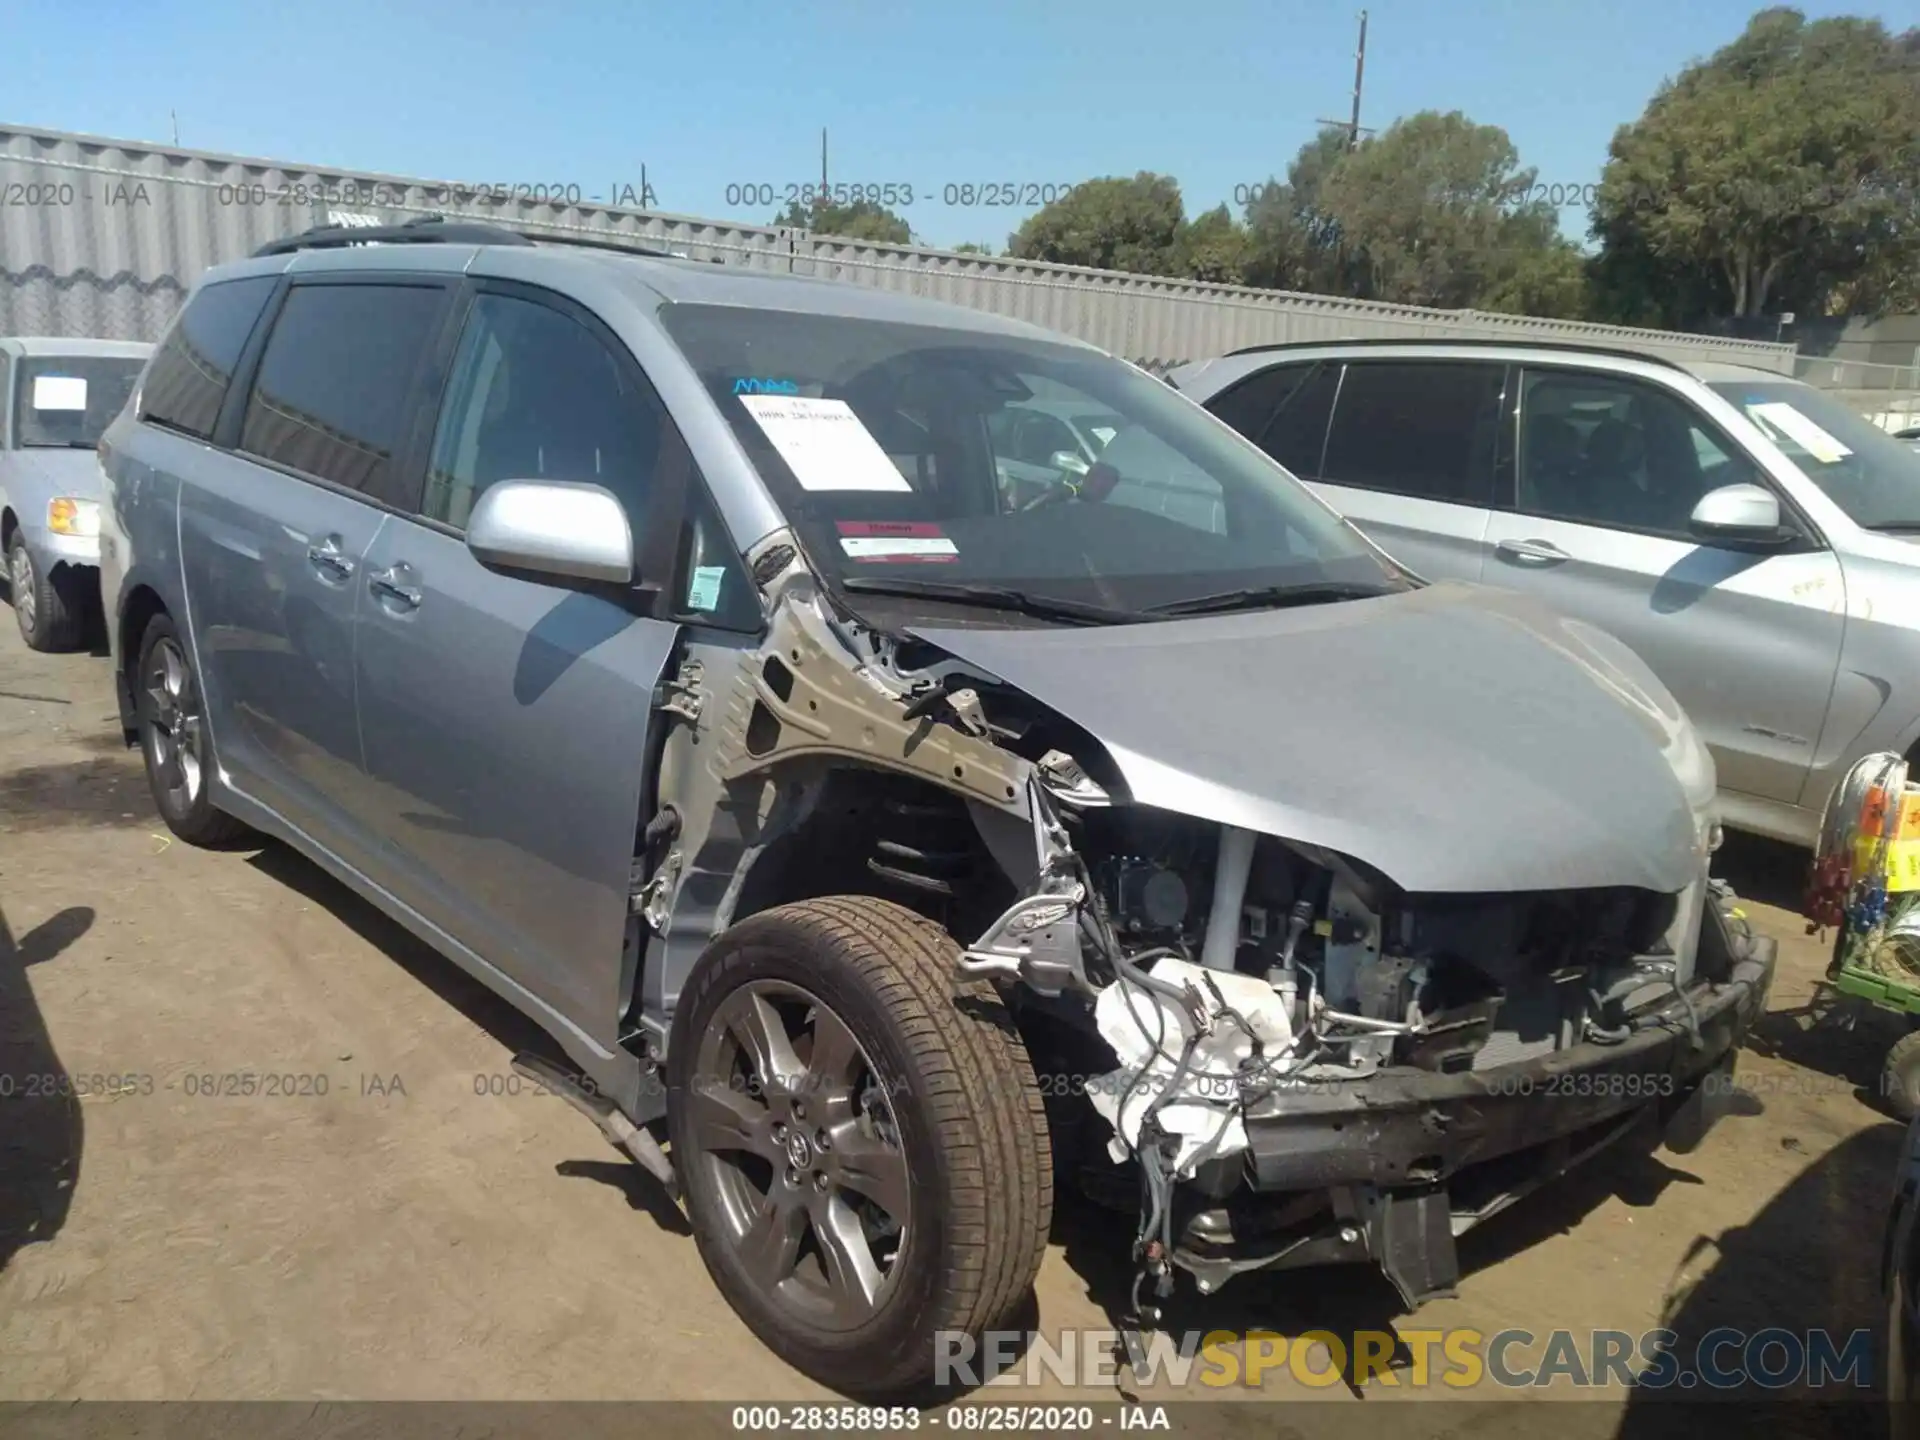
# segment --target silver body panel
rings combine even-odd
[[[1031,694],[1085,727],[1108,750],[1140,803],[1328,848],[1366,860],[1411,892],[1476,892],[1631,886],[1672,894],[1695,884],[1706,863],[1701,843],[1714,790],[1713,768],[1671,697],[1615,640],[1522,600],[1478,587],[1435,585],[1409,594],[1323,606],[1089,630],[919,630],[915,633]]]
[[[1813,549],[1797,553],[1767,554],[1486,507],[1445,503],[1376,490],[1316,482],[1314,489],[1394,555],[1429,578],[1477,581],[1516,590],[1610,632],[1640,655],[1678,699],[1714,755],[1725,823],[1803,845],[1812,843],[1827,794],[1854,759],[1875,750],[1910,753],[1920,741],[1920,545],[1859,527],[1738,408],[1708,385],[1748,377],[1782,384],[1781,377],[1729,364],[1697,362],[1675,366],[1613,353],[1528,345],[1397,344],[1289,347],[1202,362],[1173,372],[1174,384],[1201,404],[1246,376],[1275,365],[1325,359],[1473,361],[1624,376],[1665,389],[1729,437],[1816,539]]]

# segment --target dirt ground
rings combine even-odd
[[[673,1207],[560,1101],[511,1080],[510,1056],[541,1039],[514,1011],[287,849],[209,853],[169,840],[151,808],[137,754],[120,748],[104,658],[32,655],[0,616],[0,1085],[15,1092],[0,1102],[0,1399],[826,1399],[762,1348],[719,1300]],[[1247,1277],[1168,1316],[1169,1327],[1349,1332],[1372,1326],[1645,1330],[1663,1325],[1693,1339],[1721,1324],[1849,1331],[1876,1324],[1875,1253],[1900,1131],[1865,1102],[1882,1044],[1803,1014],[1824,958],[1792,913],[1801,871],[1792,851],[1733,838],[1721,866],[1782,950],[1771,1013],[1740,1066],[1747,1099],[1691,1156],[1611,1154],[1465,1237],[1460,1297],[1401,1316],[1384,1284],[1354,1270]],[[1069,1200],[1037,1287],[1039,1329],[1105,1328],[1125,1298],[1127,1230]],[[89,1092],[75,1104],[22,1097],[48,1074]],[[209,1076],[264,1076],[255,1095],[206,1094]],[[1624,1394],[1607,1397],[1602,1434],[1633,1428]],[[1282,1367],[1265,1394],[1306,1393]],[[1018,1398],[1068,1393],[1054,1383]]]

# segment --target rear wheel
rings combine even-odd
[[[673,1156],[704,1262],[724,1296],[761,1339],[797,1369],[846,1393],[895,1393],[934,1378],[937,1334],[977,1333],[1004,1323],[1028,1294],[1046,1244],[1052,1201],[1051,1161],[1041,1097],[1023,1046],[992,986],[956,976],[957,946],[941,929],[896,905],[865,897],[836,897],[784,906],[744,920],[710,946],[679,1000],[668,1062]]]
[[[1887,1111],[1899,1119],[1910,1121],[1920,1112],[1920,1030],[1915,1030],[1904,1036],[1892,1046],[1885,1057],[1881,1079],[1881,1100]]]
[[[7,557],[10,594],[17,625],[28,647],[40,652],[70,651],[81,642],[85,616],[83,597],[77,593],[71,567],[51,575],[43,573],[33,559],[22,534],[14,533]]]
[[[246,825],[214,807],[209,796],[211,750],[198,681],[171,618],[158,614],[148,624],[142,636],[134,688],[145,767],[155,804],[172,833],[192,844],[209,847],[230,844],[248,834]]]

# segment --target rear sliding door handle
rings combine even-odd
[[[320,541],[309,546],[307,554],[310,563],[326,577],[337,580],[344,580],[351,577],[355,569],[355,562],[339,546],[337,536],[329,535]]]

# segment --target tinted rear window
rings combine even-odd
[[[277,283],[277,277],[263,276],[206,285],[194,296],[158,351],[142,390],[140,417],[202,439],[210,438],[233,372],[261,308]]]
[[[239,447],[266,460],[358,490],[400,500],[391,494],[394,460],[405,436],[409,393],[417,368],[432,338],[446,292],[435,286],[312,284],[292,288],[276,320],[249,397]]]
[[[1420,498],[1480,505],[1491,504],[1493,462],[1504,373],[1503,366],[1469,362],[1349,363],[1327,441],[1322,477],[1330,483],[1390,491]]]

